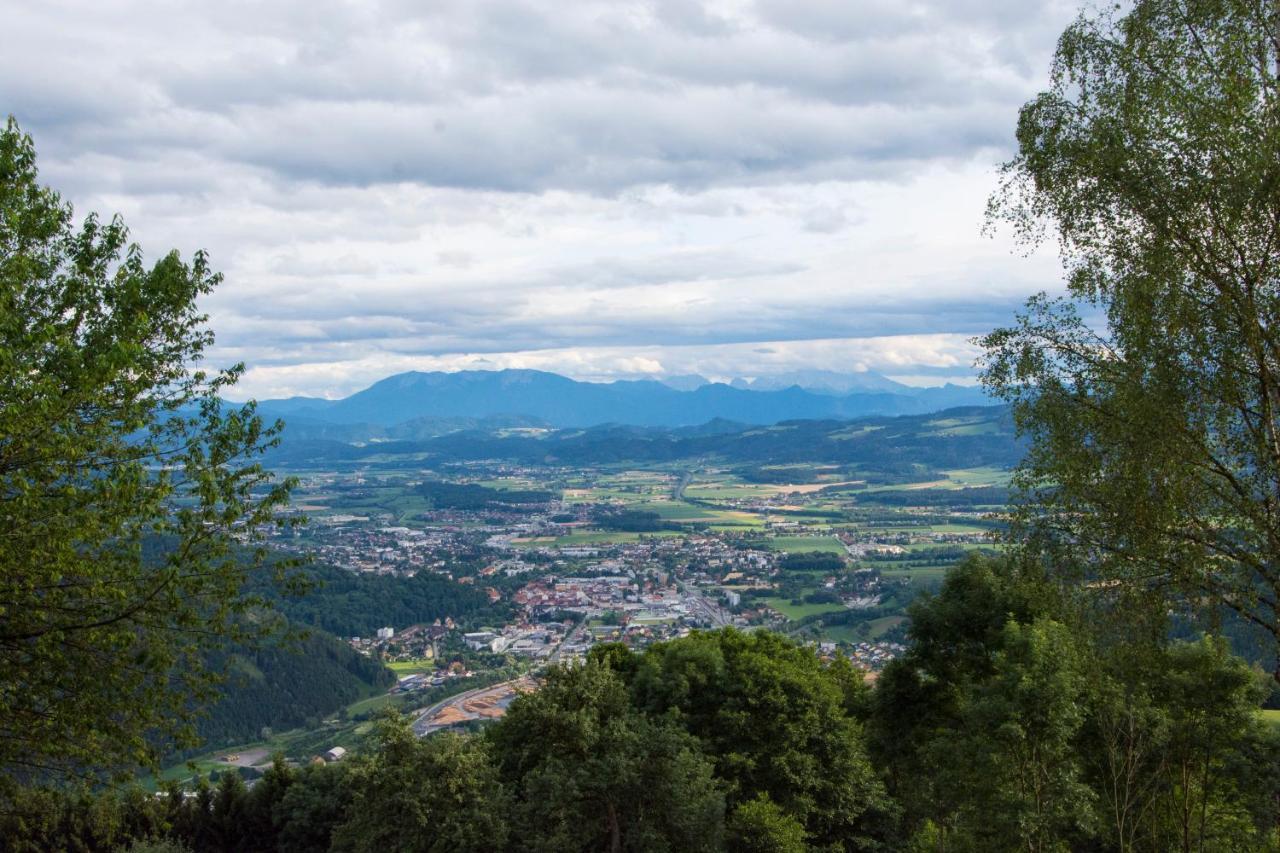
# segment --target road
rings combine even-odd
[[[564,646],[578,641],[584,638],[587,630],[585,625],[577,625],[572,628],[558,644],[548,657],[548,664],[558,664],[561,659],[561,651]]]
[[[467,701],[477,696],[497,690],[504,687],[510,687],[528,677],[521,677],[489,686],[476,688],[443,699],[423,709],[417,713],[412,723],[413,732],[420,737],[430,733],[437,728],[430,725],[428,721],[445,708],[452,705],[460,706]]]
[[[699,589],[686,581],[677,579],[676,583],[684,594],[693,600],[693,604],[696,611],[693,615],[706,619],[716,628],[725,627],[732,625],[732,615],[706,598]]]

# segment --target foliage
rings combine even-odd
[[[335,834],[334,849],[358,852],[387,850],[432,853],[502,850],[508,838],[508,798],[482,740],[447,734],[429,739],[419,739],[404,719],[390,715],[380,722],[377,754],[362,756],[352,768],[349,783],[354,793],[349,818]]]
[[[263,727],[285,730],[301,726],[310,718],[325,718],[376,690],[385,690],[395,683],[395,675],[376,660],[360,654],[336,638],[321,632],[312,632],[286,645],[264,644],[254,647],[236,647],[210,655],[209,666],[227,676],[219,689],[219,698],[200,710],[195,730],[206,747],[255,741]]]
[[[719,849],[724,809],[723,792],[696,740],[670,719],[648,717],[633,707],[624,682],[600,657],[578,668],[552,670],[541,690],[514,703],[505,719],[488,732],[504,780],[515,794],[514,831],[529,850],[695,851]]]
[[[728,835],[728,848],[739,853],[804,853],[808,850],[804,828],[800,821],[784,811],[769,799],[767,795],[761,794],[754,799],[741,803],[734,812],[729,824]]]
[[[278,427],[266,428],[251,405],[227,408],[219,398],[238,378],[241,368],[213,374],[193,369],[213,339],[194,303],[220,282],[201,252],[188,262],[171,252],[148,267],[118,217],[105,224],[92,214],[77,228],[59,195],[38,184],[34,147],[11,118],[0,134],[0,390],[0,547],[0,780],[43,778],[49,774],[153,761],[154,732],[186,738],[193,697],[206,697],[214,675],[203,666],[204,651],[230,637],[257,635],[272,629],[271,621],[245,618],[255,603],[240,588],[262,563],[259,551],[246,560],[230,546],[260,538],[263,528],[279,522],[275,511],[287,498],[290,482],[276,482],[253,459],[275,442]],[[143,561],[143,540],[163,536],[172,546],[158,562]]]
[[[316,563],[299,573],[312,584],[305,596],[282,594],[263,585],[261,592],[274,608],[295,622],[323,629],[340,637],[370,636],[383,626],[404,627],[451,618],[462,624],[503,623],[511,612],[511,602],[492,603],[482,588],[460,583],[433,572],[421,571],[412,576],[388,575],[366,575]]]
[[[435,509],[476,510],[503,508],[509,510],[523,507],[532,509],[524,505],[545,504],[557,496],[549,491],[529,490],[499,490],[476,484],[462,484],[439,481],[427,481],[417,487],[417,493],[428,499]]]
[[[885,770],[889,790],[904,807],[906,826],[917,849],[1100,849],[1129,851],[1265,849],[1276,815],[1275,736],[1263,728],[1256,713],[1261,696],[1257,675],[1218,640],[1121,642],[1092,609],[1080,620],[1076,601],[1058,596],[1041,575],[1023,563],[974,559],[957,568],[937,596],[925,597],[912,606],[912,645],[906,656],[887,667],[877,683],[868,726],[873,756]]]
[[[953,797],[963,803],[956,819],[981,846],[990,849],[1054,850],[1087,836],[1092,828],[1094,793],[1082,782],[1083,768],[1076,742],[1084,722],[1086,678],[1083,660],[1074,638],[1063,624],[1041,617],[1027,626],[1010,621],[1004,630],[989,679],[975,686],[961,710],[959,733],[953,745],[961,772],[946,774],[968,791],[955,791]]]
[[[1030,450],[1013,483],[1023,496],[1017,532],[1032,548],[1105,583],[1097,587],[1155,607],[1229,607],[1280,641],[1280,511],[1280,337],[1275,326],[1280,310],[1280,52],[1274,4],[1247,0],[1138,0],[1125,15],[1110,10],[1080,19],[1062,36],[1055,59],[1052,88],[1023,107],[1018,126],[1019,155],[1006,166],[1004,189],[992,199],[992,221],[1007,221],[1031,241],[1052,228],[1061,246],[1072,302],[1035,298],[1016,325],[984,338],[986,385],[1012,404],[1019,433],[1030,439]]]
[[[853,850],[870,845],[890,828],[895,811],[867,757],[860,725],[853,715],[865,697],[861,676],[841,660],[827,667],[809,650],[768,632],[745,634],[727,629],[654,646],[644,654],[631,683],[637,706],[651,715],[676,714],[683,727],[701,741],[704,751],[714,758],[716,775],[726,782],[730,808],[763,794],[802,823],[813,843]]]
[[[785,571],[802,572],[817,572],[827,574],[841,573],[845,567],[845,560],[839,555],[821,551],[812,551],[801,553],[789,553],[782,557],[778,563],[779,568]]]

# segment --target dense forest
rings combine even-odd
[[[112,849],[160,835],[200,851],[297,850],[563,851],[830,850],[1266,850],[1280,816],[1280,735],[1256,713],[1268,677],[1235,658],[1217,640],[1174,641],[1138,631],[1121,613],[1083,612],[1034,566],[974,557],[953,571],[938,594],[911,606],[910,652],[883,672],[873,690],[842,658],[824,662],[812,650],[769,633],[702,632],[636,653],[614,644],[595,648],[585,666],[551,669],[540,691],[517,700],[506,717],[474,736],[419,739],[395,716],[383,720],[378,746],[350,763],[298,770],[280,765],[250,791],[231,773],[193,797],[27,791],[0,823],[11,850]]]
[[[433,509],[477,510],[500,508],[508,510],[523,508],[527,510],[537,508],[529,505],[544,505],[558,496],[552,492],[537,490],[497,490],[477,484],[461,484],[438,481],[427,481],[417,486],[417,493],[429,500]]]
[[[819,551],[790,553],[781,558],[778,564],[779,568],[785,572],[817,572],[830,574],[839,572],[843,569],[845,564],[843,558],[838,555]]]
[[[663,519],[658,513],[650,511],[618,508],[603,508],[593,512],[592,521],[598,527],[605,530],[633,532],[654,532],[666,530],[681,530],[680,525]]]
[[[304,595],[285,593],[264,577],[249,587],[249,591],[260,595],[293,623],[319,628],[340,637],[371,636],[380,628],[390,626],[400,629],[415,624],[427,624],[450,617],[462,625],[501,624],[509,618],[511,605],[508,601],[491,602],[485,591],[472,585],[462,584],[433,572],[420,572],[412,576],[359,574],[318,563],[299,569],[298,576],[310,585]]]
[[[358,653],[332,635],[321,631],[310,631],[281,643],[235,648],[212,655],[209,666],[227,677],[218,690],[220,698],[200,708],[195,730],[202,744],[196,751],[258,739],[263,728],[285,730],[302,726],[309,720],[321,719],[374,692],[382,692],[395,683],[395,675],[378,661]]]

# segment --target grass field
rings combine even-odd
[[[907,621],[907,617],[902,615],[891,615],[882,617],[875,619],[870,622],[871,630],[869,637],[873,640],[878,639],[890,630]]]
[[[794,622],[807,617],[826,613],[839,612],[847,609],[841,604],[836,603],[820,604],[806,604],[796,605],[792,604],[790,599],[776,597],[764,599],[764,602]]]
[[[389,662],[385,665],[399,677],[425,672],[430,672],[434,670],[434,662],[427,659],[418,659],[420,660],[400,661]]]
[[[932,586],[941,582],[949,570],[946,566],[930,566],[928,567],[917,567],[897,569],[889,569],[881,568],[882,575],[888,579],[910,579],[912,586]]]
[[[836,537],[828,536],[804,537],[800,536],[779,536],[769,540],[769,546],[774,550],[784,551],[788,553],[805,553],[815,551],[840,555],[844,555],[846,550],[843,544]]]
[[[866,623],[870,627],[864,636],[860,631],[858,625],[847,625],[823,626],[821,633],[826,639],[836,642],[854,643],[877,640],[894,627],[906,621],[906,616],[894,615],[876,618]]]
[[[928,426],[932,427],[931,435],[988,435],[1000,433],[999,425],[989,416],[980,415],[978,416],[945,418],[929,421]]]
[[[684,493],[691,498],[714,501],[719,500],[744,499],[766,497],[778,491],[777,487],[722,483],[690,485]]]
[[[929,530],[935,533],[956,534],[983,534],[988,532],[988,528],[974,525],[951,523],[945,524],[934,524],[929,526]]]
[[[741,527],[761,527],[764,523],[763,518],[755,513],[732,510],[711,509],[674,501],[653,501],[637,504],[633,507],[639,511],[655,512],[665,520],[679,522],[716,524]]]
[[[399,697],[388,695],[390,694],[381,694],[359,701],[347,707],[348,714],[352,716],[366,712],[380,709],[395,702]]]

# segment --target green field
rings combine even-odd
[[[355,715],[383,708],[395,702],[398,697],[387,694],[380,694],[352,704],[347,709],[349,715]]]
[[[816,551],[840,555],[846,554],[846,550],[843,544],[837,538],[830,536],[816,536],[812,537],[794,536],[779,536],[771,539],[768,544],[771,549],[792,553],[804,553]]]
[[[992,467],[987,467],[960,469],[954,469],[946,471],[951,481],[961,487],[1003,486],[1008,484],[1012,472],[1006,469]]]
[[[907,617],[902,615],[892,615],[878,618],[873,620],[869,623],[871,626],[870,639],[874,640],[878,639],[890,630],[907,621]]]
[[[764,599],[764,602],[781,613],[787,618],[793,621],[797,621],[807,617],[825,613],[840,612],[846,609],[842,604],[833,603],[823,604],[802,604],[798,605],[792,604],[790,599],[775,597]]]
[[[831,641],[837,642],[854,643],[878,640],[889,630],[906,621],[906,616],[893,615],[875,618],[864,624],[870,625],[868,631],[864,636],[859,630],[860,625],[846,625],[824,626],[821,630],[822,636]]]
[[[912,586],[932,586],[941,582],[949,570],[946,566],[929,566],[927,567],[915,567],[896,569],[881,568],[882,575],[887,579],[910,579]]]
[[[714,484],[703,484],[689,487],[685,490],[685,495],[691,498],[711,501],[722,500],[745,499],[768,496],[777,491],[776,487],[764,487],[748,485]]]
[[[431,672],[435,669],[434,662],[428,659],[418,659],[420,660],[402,661],[395,661],[386,663],[386,667],[390,669],[399,677],[425,672]]]
[[[681,502],[665,501],[653,501],[633,505],[636,510],[656,513],[664,520],[679,522],[714,524],[734,527],[761,527],[764,523],[763,517],[755,513],[732,510],[716,509],[696,506]]]
[[[985,415],[977,416],[945,418],[929,421],[927,425],[934,428],[932,432],[924,432],[923,435],[947,435],[951,436],[992,435],[997,434],[1001,431],[999,425],[992,417]]]
[[[934,524],[929,526],[929,530],[935,533],[952,534],[984,534],[989,532],[989,528],[972,525],[957,523],[948,523],[946,524]]]

